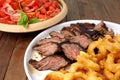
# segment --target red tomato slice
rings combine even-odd
[[[7,2],[5,3],[10,3],[14,1],[12,0],[4,0]]]
[[[52,6],[55,8],[59,8],[59,5],[57,1],[53,1]]]
[[[43,3],[49,2],[49,0],[42,0]]]
[[[4,17],[7,16],[4,12],[0,11],[0,17]]]
[[[5,0],[0,0],[0,7],[2,7],[5,2]]]
[[[17,2],[12,2],[9,4],[13,7],[12,8],[16,10],[16,9],[20,9],[19,3]]]
[[[45,15],[41,14],[39,14],[39,19],[44,20],[46,20],[47,19]]]
[[[16,22],[12,21],[11,21],[9,16],[7,16],[3,18],[0,18],[0,22],[2,23],[9,24],[16,24]]]
[[[5,3],[2,9],[1,9],[5,14],[10,15],[14,14],[15,12],[15,11],[10,4],[6,3]]]
[[[36,13],[34,12],[29,12],[25,13],[27,14],[29,20],[36,17]]]
[[[16,13],[10,16],[10,18],[11,20],[15,22],[19,21],[20,17],[20,13]]]
[[[47,12],[47,10],[43,7],[40,11],[41,13],[45,15]]]
[[[36,6],[33,6],[32,8],[26,7],[24,9],[25,12],[33,12],[40,7]]]
[[[21,4],[23,7],[26,6],[32,2],[32,0],[22,0],[21,3]]]
[[[55,10],[56,9],[52,6],[49,6],[49,11],[54,12]]]
[[[50,6],[53,4],[50,2],[46,2],[44,5],[44,6],[47,10],[49,7]]]
[[[33,6],[38,5],[39,7],[40,4],[38,0],[34,0],[30,2],[27,6]]]

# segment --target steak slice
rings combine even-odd
[[[76,24],[81,25],[85,28],[89,30],[89,29],[93,29],[95,26],[95,24],[93,23],[89,23],[85,22],[87,23],[78,23]]]
[[[67,39],[72,36],[75,36],[74,31],[73,33],[70,29],[70,27],[64,27],[63,29],[62,27],[61,34],[63,34],[64,35],[66,39]]]
[[[50,43],[44,43],[46,44],[39,45],[35,47],[34,46],[34,50],[36,50],[41,54],[45,56],[53,55],[54,54],[58,51],[60,50],[59,45],[57,43],[53,42],[48,42]]]
[[[64,35],[58,32],[54,31],[52,31],[51,33],[50,31],[50,36],[53,37],[58,37],[62,39],[65,37]]]
[[[81,50],[83,50],[80,46],[80,45],[76,43],[72,43],[66,42],[67,43],[62,43],[61,46],[64,53],[67,58],[71,60],[76,60],[76,58],[80,53]]]
[[[50,55],[52,56],[48,56],[44,58],[39,61],[34,60],[30,59],[32,60],[29,60],[29,64],[30,64],[35,68],[41,71],[44,70],[57,70],[68,65],[69,61],[70,60],[65,59],[63,56],[57,55]]]
[[[104,22],[102,20],[100,23],[95,26],[94,30],[100,31],[99,32],[103,35],[109,35],[114,36],[114,33],[112,29],[110,30],[108,30],[108,28]]]
[[[93,41],[87,37],[83,35],[79,36],[75,36],[71,37],[70,42],[75,42],[79,44],[84,48],[85,48],[89,47],[87,46]]]
[[[40,45],[51,42],[52,42],[60,43],[64,40],[59,38],[60,37],[53,37],[51,38],[47,38],[39,40],[40,41],[36,44],[39,45]]]

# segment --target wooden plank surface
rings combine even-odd
[[[77,0],[65,0],[66,4],[67,2],[68,12],[67,17],[67,21],[73,20],[77,20],[80,19],[79,10],[79,8]]]
[[[9,64],[9,62],[11,58],[13,50],[14,49],[17,38],[17,35],[15,34],[4,33],[0,41],[0,80],[3,80],[7,69]]]
[[[19,34],[14,34],[10,33],[0,32],[0,80],[27,80],[27,77],[26,77],[23,65],[23,62],[25,51],[27,47],[33,38],[41,32],[44,30],[36,32],[31,33]],[[66,3],[68,7],[68,13],[67,15],[60,23],[73,20],[90,19],[96,19],[110,21],[118,23],[120,23],[120,0],[65,0]]]
[[[38,32],[37,31],[35,35],[35,33],[31,34],[19,34],[18,38],[16,42],[15,48],[12,55],[9,65],[8,69],[5,76],[5,80],[17,80],[15,79],[20,80],[26,80],[27,79],[24,71],[24,66],[23,68],[24,64],[23,66],[24,58],[24,54],[26,49],[28,45],[31,41],[36,35],[36,34],[40,33]]]
[[[118,4],[119,1],[116,2],[116,0],[102,0],[104,3],[105,7],[107,10],[109,16],[112,22],[120,23],[120,14],[119,16],[120,12],[120,4]]]
[[[103,0],[99,0],[95,1],[97,0],[92,0],[92,3],[91,0],[89,0],[89,4],[92,6],[93,12],[95,16],[95,19],[109,21],[110,19],[110,18],[105,7]]]
[[[78,0],[77,2],[79,7],[79,11],[80,19],[95,19],[95,14],[92,7],[89,2],[89,0]]]

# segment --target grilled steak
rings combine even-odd
[[[103,21],[98,24],[97,25],[89,23],[80,23],[72,24],[68,27],[64,27],[60,32],[53,31],[49,33],[50,37],[51,38],[47,38],[40,40],[39,41],[37,44],[38,45],[33,48],[38,51],[40,51],[38,52],[46,57],[39,61],[31,60],[29,62],[32,66],[33,64],[33,67],[39,70],[49,70],[47,69],[53,70],[57,70],[67,65],[69,62],[70,61],[72,62],[76,60],[76,58],[80,53],[81,50],[86,50],[89,44],[93,41],[98,40],[99,37],[104,37],[104,35],[108,34],[112,36],[114,35],[114,33],[111,29],[110,32],[107,27]],[[69,61],[67,60],[66,59],[66,58],[70,60]],[[62,56],[63,55],[65,56]]]
[[[108,29],[103,21],[100,22],[100,23],[95,26],[94,30],[100,31],[102,33],[100,34],[105,34],[108,30]]]
[[[92,40],[87,37],[83,35],[79,36],[75,36],[71,37],[70,42],[75,42],[80,44],[83,48],[87,48],[88,46],[92,41]]]
[[[81,25],[88,30],[90,29],[94,29],[95,25],[94,23],[78,23],[76,24]]]
[[[84,50],[78,45],[80,44],[74,43],[69,43],[65,42],[67,43],[62,43],[61,46],[66,57],[70,59],[71,60],[76,60],[76,58],[80,53],[81,50]]]
[[[64,35],[58,32],[54,31],[52,31],[51,33],[50,31],[50,36],[53,37],[58,37],[62,39],[65,37]]]
[[[93,29],[98,31],[102,34],[108,34],[112,36],[114,36],[114,34],[113,30],[111,30],[109,31],[106,25],[102,20],[99,24],[97,24],[95,28]]]
[[[67,64],[68,66],[69,61],[62,56],[58,55],[50,55],[52,56],[48,56],[39,61],[36,61],[31,59],[29,62],[33,67],[41,71],[42,70],[57,70],[61,68],[66,66]]]
[[[67,39],[72,36],[75,36],[74,32],[70,31],[69,27],[64,27],[61,31],[61,35],[62,33],[65,37]]]
[[[61,33],[65,35],[67,37],[69,37],[79,35],[81,34],[81,30],[79,29],[79,25],[75,24],[71,24],[70,27],[64,27],[61,31]]]
[[[52,55],[56,53],[58,50],[59,52],[59,45],[57,43],[53,42],[48,42],[50,43],[47,43],[34,47],[34,50],[36,50],[41,54],[45,56]]]
[[[41,45],[46,43],[53,42],[59,43],[63,42],[63,39],[61,39],[58,37],[54,37],[50,38],[47,38],[39,40],[39,43],[38,41],[37,45]]]

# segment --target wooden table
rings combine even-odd
[[[26,75],[24,71],[23,62],[25,51],[28,45],[31,41],[37,34],[41,32],[42,31],[37,31],[39,32],[30,33],[26,33],[20,34],[10,33],[0,32],[0,80],[27,80],[27,79]],[[110,21],[118,23],[120,23],[120,0],[65,0],[65,1],[67,5],[69,10],[67,15],[60,23],[72,20],[89,19],[96,19]]]

